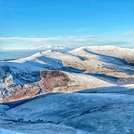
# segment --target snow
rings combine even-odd
[[[25,134],[27,133],[22,133],[9,130],[1,129],[0,130],[0,134]]]
[[[50,120],[54,122],[58,122],[64,119],[64,120],[72,117],[73,116],[79,115],[84,111],[91,109],[92,110],[101,109],[103,106],[115,103],[122,103],[127,101],[133,101],[134,97],[132,96],[125,95],[119,94],[103,94],[99,93],[95,94],[94,93],[90,94],[84,93],[69,93],[67,94],[59,94],[45,95],[38,98],[33,99],[33,100],[23,104],[17,107],[7,111],[6,114],[7,115],[12,118],[16,119],[23,118],[23,120],[28,121],[28,120],[35,121],[39,120],[48,121]],[[64,112],[60,112],[61,108]],[[39,105],[34,105],[37,104]],[[66,114],[63,113],[65,112]],[[44,112],[45,110],[45,114]]]
[[[85,55],[83,54],[87,55],[86,52],[86,51],[91,52],[95,54],[100,54],[98,55],[102,54],[104,57],[105,55],[108,56],[124,59],[129,61],[126,62],[130,63],[128,62],[132,63],[130,62],[134,63],[133,62],[132,58],[134,57],[134,49],[124,48],[119,47],[115,46],[110,46],[106,45],[108,46],[86,46],[75,49],[69,52],[70,53],[75,54],[73,55],[77,55],[81,54],[79,55]],[[94,56],[92,55],[90,54],[90,56]]]
[[[82,70],[84,70],[88,72],[98,73],[102,73],[108,70],[111,71],[115,71],[123,73],[130,73],[133,71],[134,67],[124,64],[123,62],[118,59],[111,57],[106,56],[100,54],[103,53],[107,55],[111,54],[115,54],[115,57],[117,52],[119,56],[123,53],[130,53],[134,51],[131,49],[126,49],[113,46],[86,46],[74,50],[67,53],[50,50],[42,52],[39,52],[35,54],[28,57],[14,60],[6,61],[2,61],[0,62],[0,66],[1,68],[4,67],[9,69],[9,73],[6,69],[6,72],[5,70],[6,76],[14,75],[15,74],[26,73],[30,74],[35,71],[46,70],[58,70],[65,69],[65,67],[71,67],[75,69]],[[17,79],[14,78],[14,81],[16,84],[20,84],[20,82],[23,86],[23,82],[21,82]],[[99,54],[95,53],[98,52]],[[27,81],[26,77],[25,80]],[[35,82],[34,79],[33,82]],[[88,60],[85,59],[87,58]],[[67,71],[70,69],[66,70]]]
[[[75,49],[69,52],[76,52],[80,51],[84,49],[88,49],[94,51],[131,51],[129,52],[134,51],[134,49],[124,48],[123,48],[116,46],[108,45],[104,45],[106,46],[85,46]]]
[[[77,130],[76,134],[91,134],[93,133],[85,132],[87,131]]]
[[[73,93],[50,93],[38,96],[35,97],[29,100],[25,100],[24,103],[16,103],[18,102],[10,103],[0,104],[0,134],[8,134],[6,133],[15,134],[45,134],[87,134],[91,134],[106,133],[110,134],[117,133],[121,134],[124,133],[128,133],[129,134],[134,133],[134,127],[133,129],[134,121],[134,84],[124,85],[120,85],[110,84],[110,80],[108,76],[101,75],[104,79],[97,77],[97,73],[103,73],[109,67],[108,73],[107,75],[111,76],[113,70],[115,69],[115,73],[123,73],[117,77],[129,78],[133,77],[134,67],[126,64],[121,61],[116,57],[122,58],[122,56],[128,53],[133,56],[134,50],[132,49],[126,49],[113,46],[84,46],[86,47],[79,48],[69,52],[70,53],[64,53],[56,51],[50,51],[40,52],[28,57],[15,60],[5,61],[1,61],[0,64],[1,67],[5,66],[10,70],[5,70],[6,77],[11,75],[11,73],[14,75],[20,73],[22,79],[27,81],[28,79],[35,80],[31,77],[32,72],[36,71],[45,70],[51,70],[49,69],[59,70],[63,69],[63,66],[72,66],[76,61],[78,69],[81,67],[86,70],[88,68],[92,72],[93,70],[93,75],[84,73],[77,73],[66,71],[62,71],[67,74],[71,81],[70,80],[69,86],[74,85],[79,85],[83,84],[92,86],[99,84],[98,85],[102,87],[98,88],[88,89]],[[3,87],[4,85],[1,80],[0,86]],[[18,84],[19,79],[13,80]],[[101,71],[99,72],[98,64],[100,67]],[[107,68],[103,70],[104,64]]]
[[[122,85],[122,87],[131,88],[129,89],[134,88],[134,84],[129,84],[125,85]]]
[[[4,113],[5,111],[9,109],[9,106],[5,105],[0,105],[0,113]]]
[[[7,119],[5,123],[0,122],[0,128],[17,132],[23,133],[34,134],[38,133],[43,134],[43,133],[48,134],[56,134],[54,133],[63,134],[90,134],[107,133],[111,134],[116,133],[122,134],[123,133],[130,133],[130,134],[134,132],[133,125],[134,116],[133,118],[134,104],[134,95],[130,93],[133,88],[133,86],[128,85],[129,89],[127,95],[126,93],[127,87],[124,87],[125,91],[122,86],[117,86],[101,88],[92,89],[85,91],[77,93],[51,93],[39,96],[36,97],[19,105],[17,105],[14,103],[10,105],[14,105],[14,108],[6,109],[5,114]],[[8,119],[11,123],[9,125]],[[15,121],[12,124],[11,121]],[[122,92],[119,91],[123,90]],[[104,88],[104,93],[103,91]]]
[[[2,61],[0,62],[0,66],[8,66],[15,72],[19,71],[18,70],[18,69],[25,70],[38,71],[44,69],[60,69],[63,67],[62,63],[65,62],[66,62],[66,66],[68,66],[73,63],[76,62],[81,62],[84,60],[83,58],[85,55],[89,60],[90,58],[90,62],[93,65],[97,63],[95,62],[97,59],[98,64],[102,64],[102,62],[108,62],[108,61],[112,62],[116,64],[120,64],[119,63],[123,65],[124,64],[119,61],[119,59],[117,63],[116,60],[109,57],[106,58],[105,56],[94,54],[95,52],[99,53],[100,54],[113,55],[121,57],[122,54],[132,54],[134,53],[134,49],[129,49],[121,48],[113,46],[86,46],[84,47],[78,48],[74,50],[67,53],[50,50],[42,52],[39,52],[33,55],[28,57],[15,60],[6,61]],[[82,57],[79,57],[79,55],[82,56],[84,56]],[[94,53],[92,53],[93,51]],[[103,57],[100,57],[101,56]]]
[[[133,63],[134,59],[133,61],[134,53],[134,49],[128,49],[112,46],[84,46],[86,47],[82,47],[69,52],[70,53],[74,55],[79,56],[85,59],[86,60],[82,63],[81,61],[82,67],[82,68],[86,68],[86,71],[90,73],[91,72],[95,73],[94,72],[102,74],[106,73],[106,75],[112,74],[112,75],[116,74],[115,77],[117,77],[117,74],[114,72],[116,72],[120,75],[121,75],[120,77],[128,77],[128,74],[133,74],[134,70],[134,66],[127,64],[126,63],[126,62],[131,63]]]
[[[1,66],[8,66],[12,68],[12,70],[16,71],[14,70],[18,69],[25,70],[25,69],[33,71],[38,71],[46,68],[47,70],[48,68],[55,69],[60,69],[62,67],[62,63],[61,60],[58,60],[43,56],[40,55],[42,54],[38,54],[38,53],[34,55],[29,57],[16,60],[3,62],[1,60],[0,65]]]
[[[49,50],[41,53],[45,56],[49,56],[49,57],[57,59],[62,60],[62,63],[67,66],[68,66],[73,63],[78,62],[84,61],[83,60],[83,59],[79,57],[69,53],[60,52],[56,51]]]
[[[76,134],[76,130],[74,128],[63,125],[58,125],[47,123],[27,123],[29,124],[25,123],[20,124],[18,123],[17,125],[17,123],[15,124],[10,125],[9,123],[9,126],[12,126],[12,130],[1,129],[3,130],[1,131],[0,132],[7,132],[2,134],[8,134],[7,133],[10,134],[8,132],[12,132],[11,133],[12,134]]]
[[[102,85],[106,85],[104,86],[109,85],[113,85],[109,83],[95,77],[90,75],[83,74],[71,73],[67,73],[72,82],[72,83],[69,84],[72,85],[72,84],[75,85],[79,85],[85,83],[86,84],[90,83],[91,84],[95,83],[94,84],[96,83],[96,85],[100,85],[98,84]]]
[[[14,83],[16,84],[20,84],[22,85],[30,81],[31,82],[35,82],[40,79],[39,78],[35,78],[34,75],[34,73],[40,72],[40,70],[58,70],[62,68],[63,67],[62,62],[61,60],[55,59],[50,57],[44,56],[40,53],[37,53],[33,55],[26,58],[17,59],[17,60],[4,61],[0,61],[0,71],[2,70],[4,73],[5,77],[7,77],[11,75],[13,76]],[[39,74],[38,77],[40,77]]]

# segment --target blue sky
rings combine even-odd
[[[133,40],[134,32],[134,0],[0,0],[0,49],[10,49],[8,50],[15,49],[41,49],[57,47],[61,48],[68,47],[77,47],[89,45],[115,45],[125,47],[134,47],[134,38]]]

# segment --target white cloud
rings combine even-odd
[[[44,45],[36,45],[32,48],[30,49],[33,50],[39,50],[52,49],[65,49],[65,47],[61,46],[52,45],[48,44]]]
[[[31,37],[27,38],[23,37],[0,37],[0,41],[33,41],[37,42],[44,41],[53,40],[57,40],[58,38],[58,37],[44,38],[35,38]]]
[[[127,45],[129,46],[130,44],[132,47],[133,42],[134,41],[130,42],[129,41],[124,39],[123,36],[119,38],[117,38],[117,35],[115,39],[106,38],[106,36],[99,36],[89,35],[85,36],[63,36],[44,38],[29,37],[23,38],[25,37],[0,37],[0,45],[1,49],[16,50],[33,50],[58,49],[63,49],[67,47],[70,48],[74,48],[83,46],[87,46],[96,45],[96,46],[101,45],[112,45],[123,46],[123,47]],[[110,35],[114,38],[114,34],[112,34]]]
[[[35,48],[40,49],[51,48],[55,47],[53,48],[60,48],[60,49],[64,47],[76,47],[77,45],[80,46],[78,45],[83,45],[83,43],[86,43],[90,41],[91,43],[91,41],[96,39],[96,37],[94,36],[74,36],[60,37],[61,36],[57,37],[43,38],[31,38],[15,37],[0,37],[0,43],[3,44],[3,49],[30,49]],[[5,44],[7,45],[4,45]]]

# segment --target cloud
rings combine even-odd
[[[65,49],[65,47],[61,46],[51,45],[47,44],[49,45],[36,45],[32,48],[30,49],[33,50],[41,50],[44,49],[42,50],[49,49]]]
[[[0,51],[3,51],[2,47],[1,49],[0,47]]]
[[[52,47],[56,48],[60,48],[60,49],[64,47],[74,47],[81,45],[85,44],[86,43],[87,45],[87,42],[91,42],[96,39],[96,36],[71,36],[63,37],[59,36],[59,37],[41,38],[34,38],[28,37],[30,38],[18,37],[0,37],[0,44],[2,44],[4,50],[5,49],[28,49],[35,48],[35,45],[37,49],[54,48]]]
[[[45,38],[47,37],[42,38],[32,37],[0,37],[0,40],[1,48],[5,50],[42,50],[51,49],[55,49],[76,48],[83,46],[92,46],[109,45],[113,45],[120,46],[122,47],[131,45],[132,47],[133,42],[129,42],[128,40],[122,40],[122,38],[117,39],[109,39],[102,36],[88,35],[86,36],[63,36],[53,37]]]
[[[0,37],[0,41],[33,41],[38,42],[43,41],[54,40],[57,39],[55,40],[59,39],[57,37],[47,38],[36,38],[28,37],[30,38],[20,37]]]
[[[67,37],[62,36],[64,37],[60,36],[56,37],[42,38],[37,38],[33,37],[35,38],[31,37],[27,38],[23,37],[0,37],[0,41],[40,41],[38,42],[43,41],[51,41],[65,39],[67,40],[70,39],[68,40],[73,39],[77,39],[80,38],[85,39],[89,38],[87,39],[92,38],[96,38],[96,36],[91,35],[89,36],[65,36]]]

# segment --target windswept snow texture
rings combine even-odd
[[[17,132],[9,130],[1,129],[0,130],[0,134],[25,134],[23,133]]]
[[[130,85],[122,87],[114,86],[109,90],[109,87],[105,87],[103,93],[103,88],[99,88],[87,90],[77,93],[55,93],[47,94],[36,97],[29,100],[22,101],[9,103],[3,103],[0,108],[6,109],[2,113],[0,117],[1,122],[0,123],[0,131],[4,133],[4,130],[18,133],[35,134],[39,133],[40,134],[72,134],[102,134],[106,133],[111,134],[133,134],[134,132],[134,85]]]

